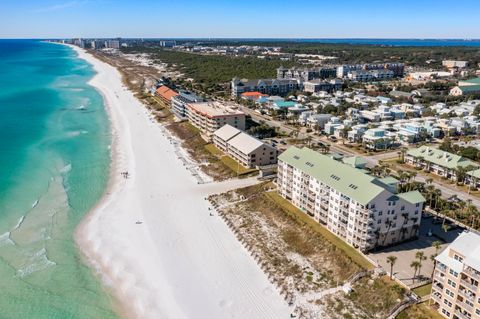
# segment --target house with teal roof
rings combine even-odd
[[[458,86],[455,87],[450,90],[450,95],[455,96],[459,96],[473,94],[480,94],[480,78],[475,78],[471,79],[462,81],[459,81]]]

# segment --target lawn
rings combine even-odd
[[[432,292],[431,291],[432,283],[425,285],[417,287],[417,288],[412,289],[413,292],[420,297],[423,297],[428,295]]]
[[[210,143],[205,145],[205,149],[211,153],[216,156],[222,156],[223,154],[224,153],[213,144]]]
[[[373,269],[374,267],[370,262],[359,253],[356,249],[349,245],[344,241],[331,232],[326,228],[293,205],[288,201],[280,196],[277,192],[267,192],[266,195],[271,199],[278,205],[286,212],[296,219],[309,226],[316,232],[322,235],[326,239],[338,248],[342,250],[348,257],[362,268],[367,269]]]
[[[234,172],[239,175],[244,175],[257,171],[256,169],[248,168],[245,167],[240,164],[232,158],[229,156],[225,155],[221,157],[222,164],[223,163],[224,164],[228,167]]]
[[[235,174],[240,175],[246,175],[257,171],[257,169],[249,168],[244,167],[229,156],[224,154],[223,152],[214,145],[210,143],[204,146],[205,150],[206,150],[211,154],[220,160],[221,163],[233,171]]]

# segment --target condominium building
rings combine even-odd
[[[452,69],[457,68],[459,69],[468,67],[469,63],[468,61],[464,61],[448,60],[444,60],[443,62],[442,60],[442,64],[445,68]]]
[[[187,119],[187,103],[196,103],[205,101],[202,97],[200,97],[193,93],[186,91],[180,91],[179,93],[171,98],[171,107],[172,111],[177,118],[183,120]]]
[[[211,102],[191,103],[187,103],[187,116],[192,125],[196,126],[198,128],[205,134],[207,138],[211,138],[214,132],[223,126],[229,124],[232,126],[241,130],[245,130],[245,113],[239,110],[237,104],[227,104],[216,101],[209,101]]]
[[[404,63],[381,63],[379,64],[368,64],[346,65],[342,65],[337,68],[337,77],[342,78],[347,77],[348,74],[353,71],[382,70],[388,70],[393,72],[393,77],[402,77],[404,74]]]
[[[471,171],[479,167],[479,165],[461,156],[447,152],[428,146],[422,146],[418,148],[408,150],[405,156],[405,163],[425,170],[446,178],[456,181],[457,179],[458,170],[461,169]]]
[[[236,161],[243,166],[249,168],[253,168],[257,166],[264,166],[277,163],[277,155],[278,151],[274,147],[259,140],[228,124],[215,131],[212,138],[214,145],[225,153],[229,155]]]
[[[336,77],[336,67],[328,67],[306,68],[296,68],[296,67],[288,69],[283,67],[277,68],[277,79],[294,79],[302,81],[310,81],[316,79],[323,79],[332,78]]]
[[[342,89],[343,83],[341,80],[336,79],[327,81],[325,80],[318,79],[314,79],[303,83],[303,91],[313,93],[323,91],[327,92],[331,92],[338,91]]]
[[[392,177],[378,178],[366,174],[363,168],[365,162],[357,159],[351,160],[347,158],[342,162],[325,155],[320,154],[310,149],[291,147],[278,157],[278,176],[277,181],[279,193],[297,207],[324,225],[332,232],[353,246],[365,252],[379,246],[388,246],[417,236],[420,223],[423,206],[425,200],[418,190],[400,194],[397,189],[398,181]]]
[[[357,71],[352,71],[348,72],[347,77],[351,80],[360,82],[377,81],[381,81],[391,79],[395,76],[393,71],[389,70],[355,70]]]
[[[291,92],[301,89],[300,81],[295,79],[257,79],[253,80],[243,79],[234,78],[231,83],[231,93],[233,97],[237,97],[246,92],[258,92],[263,94],[284,96]]]
[[[179,94],[175,91],[164,85],[163,85],[159,87],[158,87],[155,92],[155,95],[159,97],[162,102],[166,105],[170,106],[172,98],[178,95]]]
[[[480,319],[480,289],[479,285],[480,279],[480,236],[472,232],[463,232],[460,236],[441,253],[435,258],[436,262],[433,278],[430,303],[444,318],[461,319]]]

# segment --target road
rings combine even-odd
[[[330,151],[345,155],[353,156],[355,155],[364,157],[366,159],[368,168],[379,164],[379,161],[392,158],[397,156],[397,150],[384,152],[371,156],[365,156],[343,146],[337,144],[327,139],[316,136],[311,133],[312,142],[327,144],[330,146]],[[462,190],[453,185],[449,185],[441,184],[434,180],[432,183],[435,187],[441,190],[443,198],[447,199],[455,195],[464,201],[471,200],[474,205],[478,208],[480,208],[480,199],[475,196],[466,193]],[[262,115],[247,107],[243,107],[242,110],[249,115],[257,122],[262,121],[270,126],[278,128],[288,134],[298,129],[276,120],[274,120],[268,116]],[[426,178],[418,174],[415,179],[418,182],[426,183]],[[308,133],[300,133],[298,138],[304,138]]]

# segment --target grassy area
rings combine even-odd
[[[413,292],[420,297],[423,297],[428,295],[431,293],[432,283],[425,285],[412,289]]]
[[[205,149],[211,153],[212,154],[218,156],[222,156],[223,154],[224,153],[215,146],[215,145],[210,143],[205,145]]]
[[[205,145],[204,144],[204,148],[211,154],[220,160],[222,164],[223,164],[227,167],[234,173],[237,175],[247,175],[258,171],[255,169],[247,168],[241,165],[232,158],[230,156],[226,155],[219,149],[214,145],[210,143]]]
[[[199,130],[188,122],[176,122],[167,126],[168,129],[182,141],[182,145],[197,162],[201,163],[201,169],[216,180],[224,180],[235,176],[231,169],[222,162],[219,157],[214,155],[210,150],[212,149],[211,145],[202,138]]]
[[[428,305],[428,301],[423,303],[414,305],[401,312],[397,317],[396,319],[409,319],[413,318],[418,319],[445,319],[441,315],[429,306]]]
[[[354,262],[364,269],[373,269],[374,266],[365,258],[354,248],[338,237],[332,233],[330,231],[293,205],[288,201],[280,196],[277,192],[269,192],[265,194],[271,199],[286,212],[294,218],[310,227],[316,232],[322,235],[326,239],[338,248],[340,249]]]
[[[252,173],[257,171],[256,169],[248,168],[245,167],[241,165],[236,161],[232,158],[229,156],[225,155],[221,157],[221,159],[222,163],[226,165],[228,167],[234,172],[239,175],[244,175]]]

